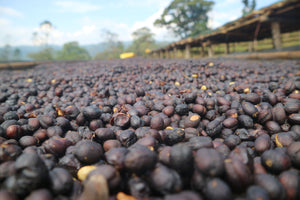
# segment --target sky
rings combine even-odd
[[[46,20],[50,21],[54,28],[49,37],[49,44],[61,45],[67,42],[74,41],[78,41],[80,45],[92,44],[96,44],[105,40],[103,36],[103,31],[108,30],[117,34],[120,41],[132,41],[131,33],[138,29],[145,26],[151,29],[154,34],[157,41],[174,41],[179,40],[170,31],[165,28],[160,28],[153,25],[154,21],[160,17],[163,11],[173,0],[0,0],[0,47],[9,44],[13,46],[24,45],[33,45],[33,32],[37,31],[41,23]],[[228,22],[241,17],[243,5],[241,0],[214,0],[215,4],[211,12],[209,12],[209,27],[216,28]],[[257,5],[256,10],[277,2],[279,0],[256,0]]]

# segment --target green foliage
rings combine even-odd
[[[57,52],[57,56],[56,59],[59,60],[87,60],[91,58],[87,50],[79,46],[78,42],[74,41],[73,42],[65,43],[62,50]]]
[[[11,59],[11,46],[8,44],[6,44],[0,53],[0,60],[3,61],[10,61]]]
[[[13,60],[19,61],[20,59],[21,61],[21,50],[18,48],[16,48],[13,53]]]
[[[0,54],[0,61],[8,62],[9,61],[17,61],[21,60],[21,50],[18,48],[17,48],[13,50],[11,46],[8,44],[6,45],[1,49]]]
[[[244,5],[244,7],[242,11],[243,15],[243,16],[247,15],[253,11],[255,9],[256,5],[256,1],[254,0],[252,0],[252,1],[250,4],[248,0],[242,0],[242,2]]]
[[[209,32],[209,28],[207,27],[208,17],[207,13],[212,9],[214,2],[209,0],[173,0],[170,5],[166,8],[160,18],[155,21],[154,25],[162,27],[166,27],[170,30],[172,30],[175,35],[181,38],[193,37],[202,34]]]
[[[155,40],[154,39],[154,35],[150,30],[150,29],[146,27],[143,27],[137,30],[132,33],[133,40],[132,44],[128,47],[127,51],[132,52],[139,56],[145,56],[146,54],[145,50],[148,49],[152,49],[156,48]]]
[[[28,54],[28,57],[38,61],[49,60],[54,60],[55,58],[55,53],[54,49],[47,47],[49,48],[45,48],[39,51],[40,52],[32,53]]]
[[[95,55],[95,59],[115,59],[119,58],[120,54],[124,51],[124,47],[122,43],[120,42],[118,42],[114,45],[109,45],[104,51],[100,52]]]
[[[108,30],[103,30],[103,32],[102,36],[106,42],[105,45],[106,47],[104,51],[100,52],[95,55],[95,59],[114,59],[119,58],[120,54],[124,51],[124,47],[122,42],[118,41],[118,35]]]

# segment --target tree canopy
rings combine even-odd
[[[175,35],[181,37],[179,38],[184,38],[196,36],[200,34],[206,33],[209,29],[207,25],[208,17],[207,13],[212,9],[214,2],[209,0],[173,0],[170,5],[166,8],[160,18],[155,21],[154,25],[162,27],[166,27],[170,30],[172,30]]]
[[[79,46],[78,42],[74,41],[72,42],[66,43],[63,45],[63,49],[57,53],[57,59],[60,60],[87,60],[91,58],[87,50]]]
[[[53,48],[47,47],[48,48],[44,48],[38,52],[34,53],[27,54],[29,55],[27,56],[35,60],[54,60],[55,58],[55,53]]]
[[[138,29],[132,33],[133,41],[129,48],[128,47],[128,51],[132,51],[133,52],[137,55],[139,56],[146,55],[147,48],[148,49],[152,49],[156,47],[155,41],[154,39],[154,35],[149,28],[145,27],[141,27],[143,28]]]
[[[118,40],[118,36],[117,34],[105,29],[106,30],[103,30],[101,35],[104,40],[105,42],[106,40],[105,47],[106,45],[105,50],[96,54],[95,59],[110,59],[119,58],[119,56],[124,50],[124,48],[123,43]]]
[[[242,0],[242,2],[244,5],[244,7],[242,11],[243,15],[244,16],[250,13],[255,9],[256,5],[256,1],[254,0],[251,1],[251,3],[247,0]]]
[[[79,46],[78,42],[74,41],[73,42],[69,42],[64,44],[63,47],[61,51],[55,51],[53,48],[49,47],[43,48],[39,51],[35,53],[31,53],[27,56],[35,60],[86,60],[91,59],[91,58],[87,50]]]
[[[32,40],[35,45],[43,45],[47,46],[48,45],[48,41],[52,31],[54,30],[54,27],[50,21],[46,20],[42,22],[37,30],[38,31],[33,32],[32,36]]]

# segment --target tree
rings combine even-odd
[[[250,4],[248,0],[242,0],[242,2],[244,5],[244,7],[242,11],[243,15],[243,16],[247,15],[253,11],[255,9],[256,5],[256,1],[254,0],[252,0],[252,1]]]
[[[18,48],[16,48],[13,53],[13,60],[17,60],[15,61],[20,60],[21,60],[21,50]]]
[[[91,58],[87,50],[79,46],[78,42],[74,41],[73,42],[69,42],[64,44],[62,50],[57,52],[57,57],[55,57],[59,60],[87,60]]]
[[[112,59],[119,58],[119,55],[124,51],[124,47],[122,42],[118,40],[118,36],[117,34],[112,32],[109,30],[104,29],[102,32],[101,37],[104,39],[105,43],[105,50],[96,54],[95,59]]]
[[[37,31],[33,32],[32,39],[33,43],[36,45],[43,45],[48,46],[48,42],[50,35],[54,28],[51,22],[47,20],[44,20],[40,25]]]
[[[1,60],[4,61],[10,61],[11,59],[11,46],[8,44],[6,44],[2,50],[1,53],[0,57],[1,55]]]
[[[143,27],[133,32],[132,35],[133,39],[134,39],[132,43],[128,49],[128,51],[132,51],[133,52],[137,55],[142,56],[142,55],[145,56],[146,54],[145,50],[148,49],[152,49],[156,47],[155,41],[154,39],[154,35],[149,28],[145,27]]]
[[[203,34],[209,31],[207,24],[208,20],[208,16],[207,14],[212,8],[215,2],[208,0],[173,0],[169,6],[164,10],[160,18],[155,21],[154,25],[162,27],[166,27],[170,30],[177,36],[181,38],[193,37],[198,35],[201,33]]]
[[[28,57],[32,58],[32,59],[40,61],[47,60],[54,60],[55,58],[55,53],[53,48],[47,47],[43,49],[38,52],[34,53],[32,53],[28,54]]]

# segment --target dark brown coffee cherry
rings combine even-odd
[[[148,177],[149,186],[155,191],[163,195],[164,195],[181,191],[182,187],[182,183],[181,179],[179,175],[176,171],[165,166],[161,164],[158,164],[151,172]]]
[[[163,140],[164,140],[165,144],[169,145],[173,145],[180,142],[184,140],[185,136],[185,134],[184,130],[183,130],[179,128],[173,128],[171,129],[166,129],[164,130],[166,135],[165,136]]]
[[[170,166],[181,174],[190,174],[193,170],[193,156],[192,151],[190,147],[184,144],[177,144],[173,146],[172,147],[170,153]]]
[[[7,200],[18,200],[17,194],[16,196],[13,192],[10,192],[6,190],[0,190],[0,199]]]
[[[262,164],[269,172],[277,174],[290,168],[291,164],[291,160],[289,156],[285,153],[282,151],[278,149],[274,149],[276,150],[268,150],[263,153],[261,157],[262,159]]]
[[[76,147],[75,155],[80,162],[87,164],[92,164],[98,162],[102,157],[103,159],[103,150],[101,145],[95,142],[88,140],[83,140],[79,142],[78,142],[75,147]]]
[[[242,104],[242,108],[245,113],[246,114],[253,118],[259,117],[258,116],[258,110],[252,103],[248,102],[243,102]]]
[[[253,185],[254,186],[250,186],[247,190],[246,197],[247,200],[256,200],[260,199],[261,200],[269,200],[270,198],[267,191],[263,188],[259,186]]]
[[[161,130],[163,129],[165,125],[164,126],[164,122],[163,118],[159,117],[160,116],[156,116],[152,118],[150,124],[151,129]]]
[[[38,189],[33,191],[24,199],[27,200],[41,200],[39,199],[47,200],[51,200],[53,199],[53,195],[51,193],[48,189]]]
[[[180,192],[176,194],[170,194],[165,196],[165,199],[168,200],[180,200],[184,199],[195,200],[202,200],[203,198],[197,193],[193,191],[184,191]]]
[[[192,148],[192,150],[197,150],[201,148],[212,148],[213,146],[212,139],[209,137],[201,136],[198,136],[190,138],[188,142],[187,143],[188,146]]]
[[[271,145],[271,139],[269,135],[265,134],[264,134],[260,136],[255,140],[255,151],[260,154],[261,154],[267,150],[270,149]]]
[[[76,157],[72,154],[66,154],[66,155],[59,159],[58,165],[61,167],[65,168],[66,169],[70,172],[72,176],[76,176],[78,169],[80,169],[82,165]]]
[[[286,194],[287,199],[299,199],[300,197],[300,183],[299,174],[297,171],[293,170],[283,171],[279,176],[279,180],[280,182],[283,186],[285,188]]]
[[[118,135],[118,139],[123,146],[128,147],[132,145],[137,141],[137,137],[135,133],[134,132],[134,131],[128,129],[123,131]]]
[[[124,169],[125,165],[124,163],[125,157],[128,152],[128,149],[124,147],[119,147],[121,148],[113,148],[106,152],[105,155],[106,160],[109,164],[114,166],[115,168],[120,170]]]
[[[95,134],[97,138],[98,140],[99,138],[99,141],[103,143],[104,142],[107,140],[111,139],[115,139],[116,137],[112,129],[108,128],[99,128],[95,130]]]
[[[111,140],[108,140],[103,143],[103,148],[105,152],[108,152],[110,149],[115,148],[121,147],[123,145],[120,143],[121,142],[115,139]]]
[[[213,137],[221,133],[222,127],[223,127],[222,125],[222,121],[216,120],[216,119],[208,123],[208,125],[206,127],[206,133],[211,137]]]
[[[294,142],[290,144],[287,149],[287,152],[291,160],[293,166],[299,169],[300,169],[300,142]]]
[[[226,178],[230,184],[235,190],[240,191],[245,190],[253,181],[253,179],[250,168],[245,164],[240,161],[241,160],[235,159],[229,159],[231,158],[224,160],[225,166]]]
[[[10,125],[6,130],[6,136],[9,138],[15,139],[19,139],[22,135],[23,130],[22,130],[21,126],[17,125]]]
[[[94,119],[99,119],[101,115],[101,111],[99,107],[93,106],[89,106],[84,108],[83,107],[82,112],[83,116],[87,118],[86,119],[90,121]]]
[[[197,127],[199,125],[201,118],[199,115],[195,114],[194,114],[192,115],[191,115],[185,118],[184,125],[185,128],[193,127]]]
[[[71,192],[73,185],[73,180],[71,175],[66,169],[62,168],[55,168],[49,172],[51,189],[55,194],[63,194],[67,195]]]
[[[46,152],[50,153],[57,157],[62,157],[64,154],[66,150],[66,148],[72,144],[72,142],[66,139],[57,137],[53,137],[47,140],[43,143],[43,147],[44,147]]]
[[[131,147],[128,149],[129,151],[126,155],[124,160],[125,168],[129,171],[137,174],[141,174],[149,170],[153,169],[158,159],[157,154],[153,151],[152,151],[148,148],[142,145],[136,144],[135,145]]]
[[[129,116],[122,113],[118,113],[115,117],[114,115],[113,121],[115,126],[118,126],[124,129],[128,127],[130,123],[130,118]]]
[[[181,116],[186,115],[187,115],[189,111],[189,106],[188,108],[187,104],[178,104],[180,105],[176,105],[175,110],[175,112]]]
[[[230,188],[225,182],[218,178],[214,178],[210,180],[209,180],[206,185],[205,188],[205,194],[206,198],[210,200],[219,199],[229,200],[233,198],[233,196]]]
[[[248,128],[252,128],[253,126],[253,120],[250,116],[246,115],[240,115],[238,118],[238,120],[242,127]]]
[[[278,199],[282,200],[286,198],[286,193],[284,188],[277,178],[269,174],[256,174],[255,177],[255,184],[263,188],[267,191],[270,198],[271,199]]]
[[[95,169],[90,172],[87,177],[87,179],[88,179],[96,175],[102,175],[106,178],[109,188],[109,189],[113,190],[117,188],[118,188],[119,185],[121,181],[121,178],[119,172],[115,168],[110,165],[100,165]]]
[[[42,115],[38,116],[38,118],[39,122],[41,126],[41,127],[46,129],[54,124],[54,121],[52,116],[46,115]]]
[[[213,176],[211,177],[220,176],[224,173],[224,160],[223,156],[217,151],[218,150],[206,148],[202,148],[200,149],[199,149],[194,157],[195,162],[195,166],[199,171],[208,176]]]

